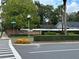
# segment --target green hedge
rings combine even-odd
[[[56,32],[44,32],[44,35],[56,35],[58,33]]]
[[[54,36],[44,35],[40,35],[38,36],[34,36],[34,41],[75,41],[79,40],[79,36],[74,36],[76,35],[72,36],[63,36],[65,35],[61,36],[60,35],[58,36]]]

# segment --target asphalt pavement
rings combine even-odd
[[[13,46],[11,40],[4,31],[1,38],[0,36],[0,59],[22,59],[18,52],[16,50]]]
[[[79,43],[73,43],[75,44],[71,43],[73,44],[47,44],[33,45],[14,45],[14,46],[19,53],[21,55],[22,59],[79,59]]]
[[[9,46],[9,40],[1,40],[0,38],[0,59],[16,59],[15,56],[12,51],[10,47]]]

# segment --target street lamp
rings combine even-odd
[[[27,15],[28,23],[28,38],[30,38],[30,25],[31,15],[29,14]]]

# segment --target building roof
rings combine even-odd
[[[72,29],[79,29],[79,22],[67,22],[67,28]],[[62,22],[58,22],[56,26],[56,28],[61,29],[62,27]],[[64,26],[63,25],[63,27],[64,27]]]

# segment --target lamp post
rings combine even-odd
[[[63,16],[64,20],[64,34],[67,35],[67,25],[66,14],[66,4],[67,0],[63,0],[64,12],[64,18]]]
[[[30,25],[31,15],[29,14],[27,15],[28,23],[28,38],[30,38]]]

